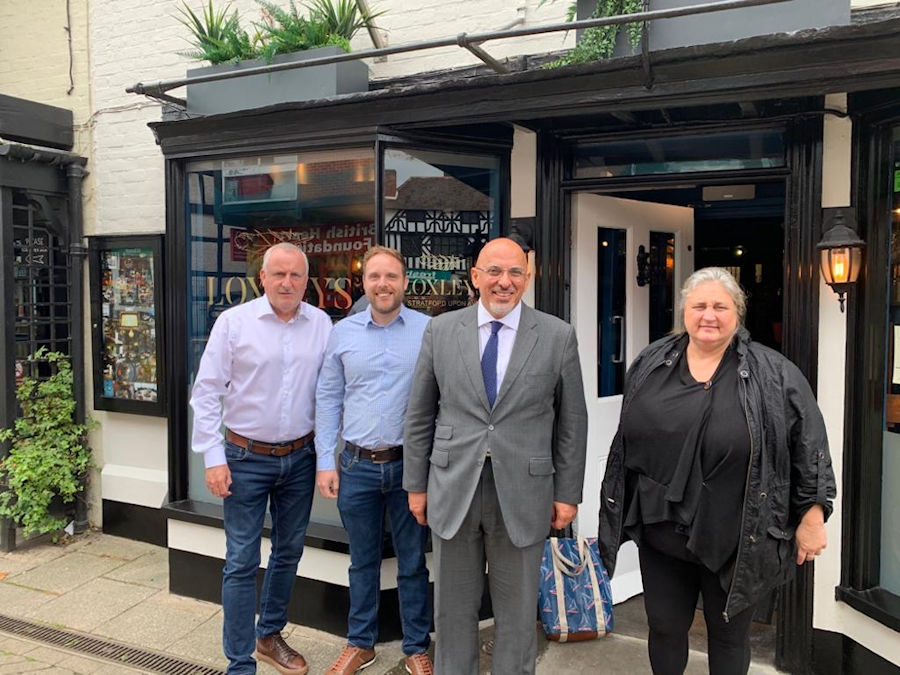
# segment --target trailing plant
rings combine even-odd
[[[89,419],[86,424],[76,424],[74,420],[75,402],[71,364],[66,355],[41,348],[30,357],[30,361],[46,361],[53,372],[45,379],[24,376],[17,384],[16,396],[21,412],[11,428],[0,430],[0,441],[10,441],[9,454],[0,461],[0,515],[22,526],[26,534],[53,532],[65,527],[66,521],[51,515],[51,504],[57,496],[65,504],[73,503],[82,491],[84,478],[91,465],[91,453],[85,436],[94,423]]]
[[[245,30],[241,28],[239,16],[236,9],[229,14],[230,2],[217,11],[214,7],[212,0],[208,0],[208,4],[197,14],[185,2],[179,9],[182,16],[178,19],[191,33],[190,43],[197,49],[180,54],[200,60],[206,60],[213,64],[231,63],[256,57],[259,34],[252,36]]]
[[[546,65],[547,69],[608,58],[612,55],[618,34],[624,26],[631,46],[635,48],[639,47],[642,36],[642,25],[639,21],[633,23],[594,27],[586,29],[575,47],[566,55]],[[643,0],[598,0],[595,8],[591,14],[591,18],[595,18],[631,14],[643,11]],[[573,20],[575,6],[570,4],[567,14],[567,21]],[[539,4],[544,4],[545,0]]]

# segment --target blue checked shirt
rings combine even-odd
[[[397,317],[388,326],[380,326],[371,319],[371,309],[347,317],[336,324],[331,334],[317,384],[315,428],[318,471],[333,470],[339,437],[364,448],[375,449],[402,444],[407,405],[416,363],[425,328],[431,317],[403,306]]]

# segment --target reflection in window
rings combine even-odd
[[[583,144],[575,151],[575,178],[604,178],[659,174],[738,170],[781,167],[785,166],[785,148],[783,132],[777,129],[712,134]]]
[[[415,150],[387,149],[384,155],[384,202],[385,244],[399,250],[405,258],[410,281],[407,293],[407,305],[433,315],[466,306],[474,300],[474,291],[468,279],[468,272],[483,245],[499,233],[499,158],[494,156]]]
[[[900,539],[896,535],[897,522],[900,518],[900,491],[896,490],[900,482],[900,129],[895,129],[893,143],[893,172],[891,176],[892,197],[890,288],[886,369],[887,383],[883,453],[880,583],[881,587],[896,595],[900,595]]]
[[[361,263],[365,251],[376,242],[374,215],[375,193],[375,163],[372,149],[353,149],[322,152],[245,157],[190,163],[186,173],[186,221],[189,231],[187,258],[190,283],[188,291],[188,370],[192,383],[214,319],[229,307],[252,300],[263,293],[258,276],[263,254],[268,247],[279,242],[293,242],[305,251],[311,264],[305,301],[324,310],[336,320],[342,318],[362,294]],[[189,497],[203,501],[214,501],[203,484],[203,458],[190,456]],[[340,524],[334,502],[317,501],[312,514],[315,521]]]

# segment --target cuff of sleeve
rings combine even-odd
[[[335,470],[335,466],[334,453],[318,453],[317,458],[316,471],[331,471]]]
[[[212,448],[203,453],[205,468],[209,468],[222,465],[227,464],[227,461],[224,450],[224,446],[220,446]]]

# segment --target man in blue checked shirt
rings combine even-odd
[[[398,564],[398,585],[406,671],[415,675],[432,675],[433,667],[427,654],[431,616],[428,597],[429,577],[425,562],[426,528],[418,524],[408,509],[408,495],[401,485],[403,472],[402,443],[406,411],[412,379],[428,316],[405,307],[403,300],[408,281],[403,257],[394,249],[375,245],[363,258],[363,285],[370,307],[339,322],[332,331],[317,386],[316,411],[317,486],[323,497],[335,498],[350,542],[350,608],[348,620],[348,645],[326,673],[346,675],[362,670],[376,659],[374,647],[377,640],[384,514],[388,512]],[[340,433],[344,441],[338,474],[334,461]]]

